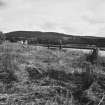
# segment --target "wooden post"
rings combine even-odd
[[[48,39],[48,50],[50,47],[50,41]]]
[[[92,63],[95,64],[97,63],[98,56],[99,50],[96,46],[94,49],[93,47],[93,51],[91,57],[92,57],[91,60],[92,58]]]
[[[59,50],[62,50],[62,40],[60,38],[59,43],[60,46],[59,47]]]
[[[48,44],[48,50],[50,47],[49,42]]]

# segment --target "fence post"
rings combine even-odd
[[[99,48],[95,47],[94,49],[93,47],[92,58],[92,63],[95,64],[97,63],[98,55],[99,52]]]
[[[59,47],[59,50],[62,50],[62,40],[60,38],[59,43],[60,46]]]

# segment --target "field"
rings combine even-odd
[[[91,54],[91,50],[89,53],[85,53],[85,52],[81,50],[65,49],[60,50],[56,48],[57,49],[48,49],[44,47],[35,46],[31,45],[22,45],[18,43],[16,43],[4,42],[4,43],[0,45],[0,105],[105,105],[104,93],[105,91],[105,57],[99,56],[95,64],[94,65],[89,61]]]

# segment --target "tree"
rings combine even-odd
[[[0,42],[1,44],[4,40],[5,42],[5,35],[1,30],[0,33]]]

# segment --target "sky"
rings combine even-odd
[[[42,31],[51,31],[69,34],[75,35],[90,36],[98,36],[105,37],[105,0],[0,0],[0,31],[6,32],[22,30]]]

